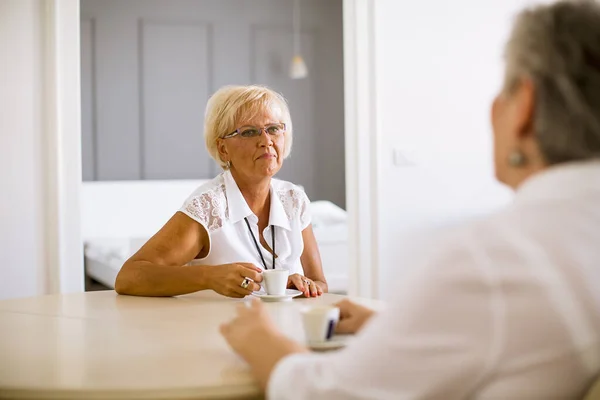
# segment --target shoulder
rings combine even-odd
[[[303,188],[290,182],[277,179],[273,179],[273,187],[275,193],[283,204],[287,211],[298,211],[308,207],[310,201]]]
[[[278,196],[289,219],[299,218],[302,230],[308,226],[311,222],[310,207],[310,201],[303,188],[290,182],[277,179],[273,179],[273,187],[274,193]]]
[[[412,261],[431,276],[435,276],[440,279],[464,283],[467,277],[489,283],[502,281],[507,278],[514,279],[520,278],[528,268],[528,261],[540,247],[535,221],[531,221],[522,211],[510,206],[501,210],[482,216],[475,217],[446,228],[420,236],[418,243],[408,246]]]
[[[210,232],[215,230],[221,227],[228,216],[227,202],[223,174],[220,174],[212,180],[198,187],[186,200],[180,210],[182,212],[201,224]]]
[[[399,236],[396,241],[397,258],[405,264],[409,276],[414,278],[421,279],[425,282],[464,282],[471,279],[479,280],[488,279],[497,261],[493,256],[498,253],[498,246],[508,246],[499,239],[505,237],[501,214],[474,218],[443,227],[433,227],[417,231],[411,230],[409,234]]]
[[[300,186],[287,181],[277,179],[273,179],[273,187],[275,192],[281,200],[288,199],[294,199],[300,202],[305,203],[311,203],[303,188]]]

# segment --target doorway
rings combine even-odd
[[[81,146],[82,140],[81,127],[87,123],[94,127],[97,121],[88,121],[81,124],[81,89],[79,75],[83,61],[80,44],[80,0],[50,0],[45,11],[46,52],[48,61],[54,68],[48,69],[45,79],[47,86],[45,115],[48,128],[48,144],[44,149],[44,155],[48,160],[47,175],[52,183],[49,187],[45,209],[47,214],[57,216],[49,221],[46,228],[48,255],[48,275],[52,278],[51,292],[70,292],[83,290],[84,285],[82,260],[83,238],[81,228],[86,218],[82,191],[82,154],[89,150]],[[376,121],[374,95],[374,41],[373,32],[374,0],[343,0],[343,64],[345,167],[345,197],[348,226],[348,256],[349,294],[369,297],[374,295],[377,269],[377,237],[371,233],[376,232],[376,209],[377,149],[379,138]],[[273,5],[280,2],[269,2]]]
[[[110,287],[122,262],[159,228],[195,188],[221,171],[206,151],[202,134],[205,105],[211,94],[220,87],[230,84],[261,84],[278,91],[288,100],[294,124],[294,148],[277,177],[302,186],[313,203],[313,225],[326,271],[336,291],[347,292],[348,233],[345,206],[345,185],[343,15],[342,0],[226,1],[198,0],[194,1],[152,0],[80,0],[83,197],[82,201],[87,289]],[[111,199],[126,197],[132,205],[145,200],[155,224],[145,222],[138,209],[123,207]],[[291,75],[291,61],[300,54],[307,68],[306,76]],[[186,191],[174,189],[184,181],[190,181]],[[134,200],[141,190],[153,195]],[[112,221],[115,214],[121,215],[118,221]]]

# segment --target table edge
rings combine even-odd
[[[252,385],[200,387],[172,388],[164,389],[160,388],[152,389],[143,388],[139,389],[71,389],[35,388],[7,387],[0,385],[0,399],[38,399],[45,400],[62,399],[66,400],[86,398],[91,400],[112,398],[128,400],[146,399],[150,400],[169,399],[175,400],[202,399],[260,399],[264,396],[257,386]]]

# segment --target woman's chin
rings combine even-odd
[[[274,176],[279,170],[278,166],[273,168],[268,168],[263,171],[264,175],[270,177]]]
[[[281,167],[277,162],[275,159],[266,160],[260,159],[256,166],[257,171],[261,173],[262,175],[267,176],[272,176],[276,174],[280,169]]]

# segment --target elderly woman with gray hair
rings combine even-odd
[[[414,263],[414,270],[388,308],[379,315],[349,302],[339,303],[341,315],[338,331],[359,333],[342,351],[319,356],[278,333],[260,302],[239,310],[236,318],[220,328],[229,345],[249,363],[260,384],[272,399],[456,399],[471,398],[494,399],[580,399],[600,370],[600,3],[592,1],[566,1],[529,8],[519,15],[507,45],[505,86],[493,103],[491,117],[494,135],[495,168],[498,180],[517,190],[514,204],[499,213],[460,228],[431,245],[424,258]]]
[[[261,86],[226,86],[217,91],[207,103],[205,119],[205,140],[208,151],[225,171],[195,191],[162,229],[123,265],[116,279],[115,288],[118,293],[145,296],[173,296],[209,289],[226,296],[241,298],[259,289],[263,270],[279,268],[289,270],[288,288],[297,288],[307,297],[317,297],[328,290],[315,237],[312,229],[308,197],[301,188],[292,183],[272,178],[282,167],[283,160],[290,154],[292,145],[292,124],[287,103],[280,94]]]

